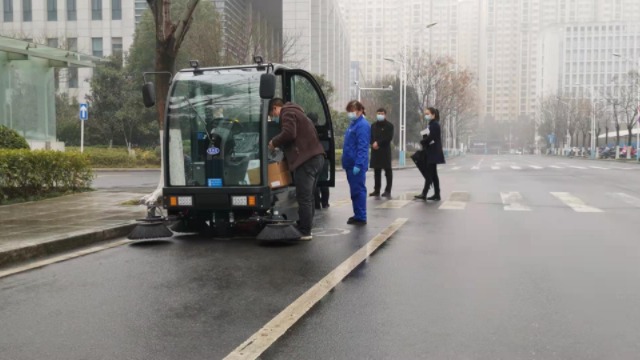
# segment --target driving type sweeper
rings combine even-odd
[[[297,218],[294,181],[281,149],[268,150],[269,141],[280,132],[280,123],[269,117],[269,101],[275,97],[299,105],[307,114],[312,113],[319,119],[314,124],[320,141],[326,151],[327,173],[318,182],[318,186],[335,186],[335,147],[329,106],[317,81],[306,71],[272,63],[265,64],[260,56],[256,56],[252,65],[225,67],[200,67],[197,61],[190,61],[190,68],[181,70],[171,78],[165,114],[162,144],[164,185],[162,199],[165,216],[156,215],[155,207],[149,208],[147,218],[139,220],[139,224],[128,237],[132,239],[144,239],[173,236],[173,232],[209,234],[214,237],[255,236],[262,241],[276,241],[297,240],[301,235],[294,226]],[[155,85],[145,79],[143,97],[146,108],[155,105]],[[164,225],[170,223],[171,232]]]

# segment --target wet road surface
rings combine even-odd
[[[227,241],[185,237],[149,244],[127,245],[0,279],[0,354],[8,359],[64,358],[69,359],[204,359],[221,359],[397,218],[408,218],[407,223],[371,257],[324,298],[263,355],[263,359],[380,359],[449,358],[569,359],[634,358],[640,351],[640,260],[637,220],[640,209],[640,166],[531,156],[468,156],[441,167],[442,203],[411,201],[409,195],[421,189],[421,178],[416,169],[394,172],[394,202],[369,198],[369,224],[365,227],[348,227],[345,222],[351,211],[342,177],[332,192],[333,207],[318,212],[314,241],[287,247],[259,247],[250,239]]]

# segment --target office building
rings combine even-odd
[[[61,48],[101,57],[105,57],[117,52],[122,52],[132,45],[135,26],[134,5],[133,1],[117,0],[94,0],[90,1],[74,0],[53,0],[49,1],[29,0],[4,0],[0,2],[3,21],[0,24],[0,34],[6,36],[56,48]],[[59,76],[59,91],[68,92],[70,96],[75,97],[81,102],[85,102],[85,95],[90,92],[89,80],[93,71],[90,68],[71,68],[67,70],[61,70]]]
[[[294,66],[300,67],[312,73],[322,75],[335,87],[335,93],[333,98],[329,99],[333,108],[342,109],[350,98],[350,81],[349,76],[351,67],[350,56],[350,41],[346,24],[340,8],[336,0],[283,0],[283,32],[286,54],[284,62]]]
[[[254,55],[262,55],[266,60],[277,61],[281,55],[283,7],[283,0],[211,0],[222,17],[222,21],[224,48],[224,57],[228,63],[244,63],[251,62]]]
[[[640,25],[627,22],[612,22],[596,23],[575,23],[549,29],[543,33],[540,49],[541,66],[539,72],[539,82],[540,96],[547,96],[558,94],[565,96],[579,98],[591,96],[588,89],[592,89],[594,98],[613,93],[615,87],[622,85],[627,82],[625,78],[630,70],[637,70],[637,62],[640,57]],[[613,54],[621,54],[619,58]]]

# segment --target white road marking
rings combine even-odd
[[[538,170],[543,169],[543,167],[534,165],[530,165],[531,168]]]
[[[500,166],[492,166],[491,169],[494,170],[500,170]]]
[[[398,209],[403,207],[408,204],[413,202],[414,201],[406,200],[389,200],[377,206],[376,207],[376,208],[381,209]]]
[[[586,169],[586,167],[578,166],[569,166],[570,168],[579,169],[584,169],[582,170]]]
[[[39,268],[56,263],[65,261],[112,248],[127,244],[133,242],[132,240],[125,239],[127,240],[120,240],[108,243],[104,245],[92,247],[66,254],[57,256],[42,260],[33,262],[25,265],[9,268],[0,272],[0,278],[2,278],[23,272]]]
[[[469,200],[470,196],[468,192],[452,192],[448,200],[443,203],[439,208],[441,210],[464,210],[466,207]]]
[[[635,207],[640,207],[640,199],[630,195],[623,193],[609,193],[609,196],[611,196],[624,202]]]
[[[608,170],[609,168],[594,166],[590,166],[590,168],[595,169]]]
[[[553,165],[552,165],[549,167],[556,169],[564,169],[564,167]]]
[[[351,203],[351,200],[349,199],[343,199],[331,202],[330,201],[330,206],[333,207],[340,207]]]
[[[279,338],[283,335],[314,306],[349,275],[354,269],[369,257],[401,227],[407,222],[407,218],[398,218],[385,229],[314,285],[276,316],[224,358],[225,360],[248,359],[256,359],[265,351]]]
[[[573,209],[574,211],[578,212],[599,213],[603,211],[599,209],[590,206],[585,203],[579,198],[569,193],[565,192],[551,192],[551,194],[557,198],[565,204]]]
[[[531,209],[522,203],[523,199],[519,192],[501,192],[501,198],[504,205],[504,211],[531,211]]]
[[[479,166],[474,166],[470,169],[475,170],[479,170]]]
[[[472,167],[472,170],[478,170],[482,164],[484,160],[484,158],[482,158],[476,165]]]
[[[462,167],[457,166],[455,167],[454,167],[450,170],[454,171],[458,170]]]
[[[521,170],[521,167],[517,166],[511,166],[511,169],[516,170]]]

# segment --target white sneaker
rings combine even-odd
[[[303,241],[308,241],[312,240],[312,235],[304,235],[300,237],[300,240]]]

